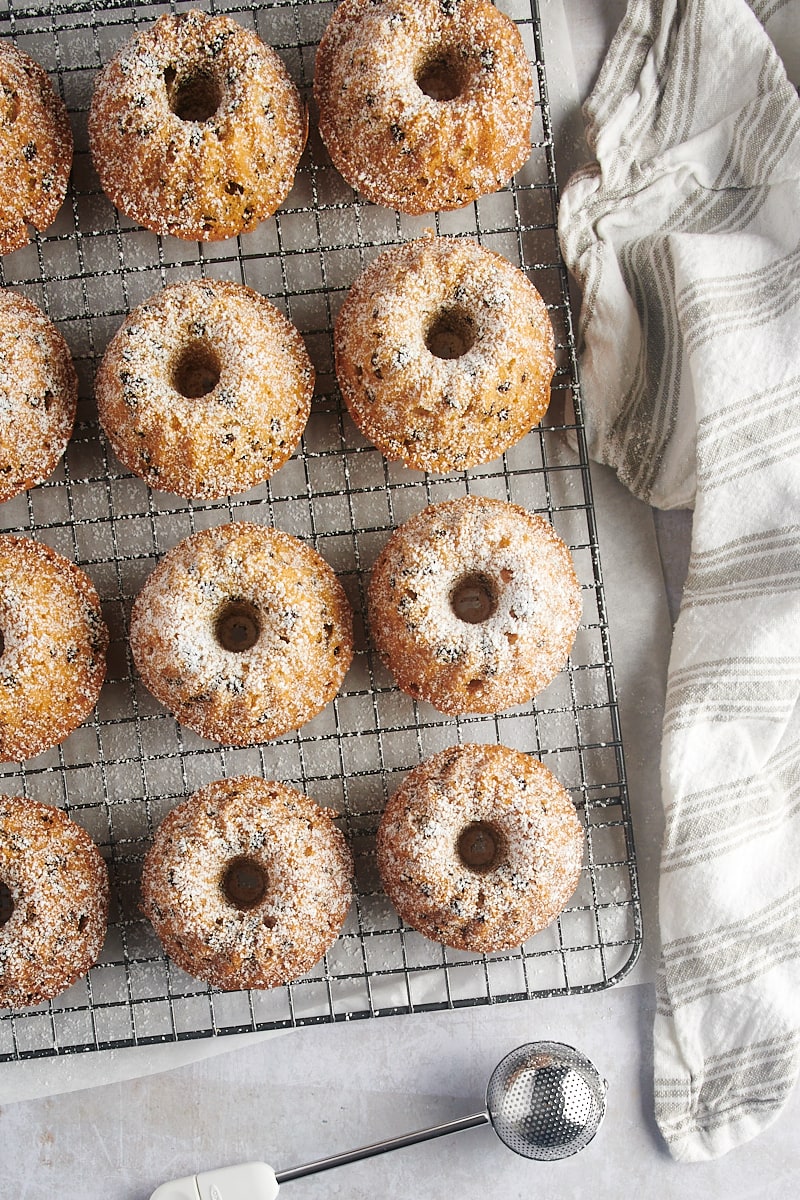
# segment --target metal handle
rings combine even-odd
[[[488,1112],[484,1111],[479,1113],[368,1145],[348,1152],[344,1152],[293,1168],[276,1173],[276,1181],[280,1184],[387,1152],[453,1133],[491,1123]]]

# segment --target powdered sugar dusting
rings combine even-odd
[[[27,798],[0,796],[0,879],[10,894],[12,909],[9,919],[0,927],[0,1007],[18,1008],[38,1004],[59,994],[89,970],[98,957],[105,937],[109,895],[108,877],[104,861],[88,834],[61,810]]]
[[[168,952],[185,971],[220,988],[270,988],[295,979],[311,968],[336,938],[352,900],[352,860],[344,838],[327,812],[294,788],[251,776],[215,781],[179,805],[163,820],[144,864],[142,882],[143,907]],[[245,860],[264,874],[265,896],[252,907],[240,908],[227,897],[223,886],[226,869],[236,860]]]
[[[533,97],[532,76],[520,35],[514,23],[488,0],[345,0],[337,6],[321,41],[316,58],[314,93],[319,109],[320,131],[334,164],[349,183],[374,202],[411,214],[458,208],[505,185],[529,156]],[[454,82],[456,94],[446,100],[433,97],[420,87],[420,76],[439,63]]]
[[[114,450],[122,462],[152,486],[187,497],[212,499],[247,490],[269,477],[290,457],[298,444],[310,412],[315,373],[299,332],[273,304],[252,290],[231,281],[196,280],[170,286],[131,312],[109,345],[97,374],[96,391],[99,417]],[[175,369],[182,356],[207,357],[219,366],[219,378],[207,395],[185,395],[175,386]]]
[[[248,522],[235,522],[201,531],[185,539],[163,557],[136,597],[131,620],[130,641],[134,660],[148,689],[183,723],[203,736],[228,744],[245,745],[269,740],[306,723],[334,698],[352,660],[352,614],[346,596],[330,566],[312,548],[282,531]],[[217,622],[227,602],[246,603],[254,613],[259,637],[251,648],[241,651],[225,649],[217,637]]]
[[[494,952],[519,946],[562,912],[577,885],[583,858],[584,834],[572,801],[553,775],[536,759],[501,745],[465,745],[444,750],[412,770],[388,803],[379,827],[377,845],[378,863],[385,890],[405,921],[428,937],[465,951]],[[483,870],[467,866],[458,850],[463,831],[477,824],[490,829],[496,845],[496,856]]]
[[[336,370],[343,396],[358,427],[389,459],[399,459],[410,467],[433,472],[459,471],[496,458],[530,431],[547,409],[555,364],[553,332],[547,309],[537,290],[518,267],[472,240],[425,236],[383,253],[356,279],[338,316],[335,331]],[[428,346],[430,331],[441,318],[461,325],[470,342],[464,352],[448,358],[437,356]]]
[[[370,625],[377,647],[403,690],[449,714],[471,712],[494,713],[526,702],[543,689],[565,664],[581,616],[580,587],[567,548],[546,520],[516,505],[488,498],[468,496],[429,506],[395,530],[375,565],[369,588]],[[471,577],[484,581],[493,601],[493,613],[486,619],[473,624],[460,618],[453,609],[452,595],[460,581]]]

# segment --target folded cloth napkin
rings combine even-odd
[[[563,191],[559,230],[565,259],[582,287],[579,347],[586,426],[593,457],[612,466],[635,495],[658,507],[694,507],[690,565],[670,658],[661,765],[666,825],[658,896],[661,945],[654,1038],[656,1119],[675,1159],[711,1159],[750,1139],[777,1117],[800,1072],[800,362],[800,100],[769,33],[774,21],[799,44],[800,3],[790,0],[631,0],[584,113],[594,164],[578,172]]]

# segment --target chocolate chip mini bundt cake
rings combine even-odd
[[[253,777],[221,779],[201,789],[170,812],[159,826],[141,874],[143,908],[169,956],[186,972],[221,989],[272,988],[300,977],[313,967],[338,936],[352,900],[353,863],[343,835],[332,821],[333,814],[290,786]]]
[[[31,799],[1,795],[0,800],[0,1008],[20,1008],[40,1004],[62,993],[88,971],[100,954],[106,934],[109,897],[108,873],[103,858],[86,831],[59,809]]]
[[[468,744],[444,750],[413,769],[387,803],[377,834],[378,865],[386,893],[406,923],[426,936],[459,950],[487,953],[518,947],[561,913],[576,889],[582,865],[585,837],[573,802],[551,772],[533,757],[501,745]]]
[[[568,549],[547,521],[517,505],[495,499],[471,495],[431,505],[410,518],[391,535],[372,572],[368,594],[369,622],[374,644],[402,690],[448,714],[500,712],[533,699],[565,665],[581,616],[580,587]]]
[[[531,281],[507,259],[471,240],[430,236],[384,251],[356,278],[336,319],[334,347],[337,378],[350,414],[362,433],[390,459],[399,459],[408,467],[431,472],[453,472],[493,460],[525,436],[541,419],[549,405],[551,381],[555,367],[553,330],[545,304]]]
[[[97,373],[95,391],[100,421],[118,459],[153,487],[189,498],[211,499],[246,491],[267,479],[287,461],[299,443],[310,412],[314,385],[314,370],[299,331],[269,300],[239,283],[214,280],[195,280],[170,286],[133,310],[110,342]]]
[[[96,590],[86,572],[48,546],[27,537],[0,534],[0,761],[20,762],[58,744],[87,719],[95,705],[105,676],[108,635]]]
[[[277,53],[231,17],[193,11],[165,15],[126,43],[104,68],[96,82],[89,115],[90,152],[104,192],[122,213],[151,231],[192,240],[220,240],[250,231],[279,207],[291,189],[307,135],[307,113],[298,91]]]
[[[372,202],[412,214],[459,208],[504,186],[529,157],[534,96],[530,65],[517,26],[489,0],[343,0],[334,11],[317,51],[314,84],[321,135],[335,167],[350,185]]]
[[[77,376],[69,349],[63,337],[43,312],[32,301],[10,289],[0,289],[0,503],[40,483],[51,475],[63,455],[73,430],[77,401]]]
[[[47,72],[37,62],[6,38],[0,41],[0,254],[7,254],[29,244],[29,224],[42,233],[53,223],[65,199],[73,155],[73,137],[66,106],[54,89]]]
[[[130,643],[134,661],[147,688],[179,721],[202,736],[226,744],[247,745],[276,738],[307,723],[334,698],[349,667],[353,651],[352,611],[343,589],[331,568],[313,548],[282,531],[246,521],[201,530],[180,542],[162,558],[135,598],[130,625]]]

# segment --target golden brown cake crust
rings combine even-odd
[[[141,876],[143,909],[153,925],[168,955],[190,974],[222,989],[272,988],[299,977],[312,968],[338,936],[352,900],[352,860],[343,835],[333,823],[333,814],[286,784],[245,776],[213,782],[177,806],[160,824]],[[245,883],[226,884],[235,870],[241,869]]]
[[[73,429],[77,400],[77,375],[65,340],[43,312],[27,298],[9,289],[0,291],[0,503],[42,482],[52,474],[65,450]]]
[[[559,782],[537,759],[503,746],[469,744],[440,752],[411,771],[386,806],[377,835],[378,864],[385,890],[405,922],[428,937],[460,950],[487,953],[517,948],[562,912],[576,888],[582,866],[584,834],[573,803]]]
[[[321,135],[333,162],[346,181],[373,202],[411,214],[459,208],[504,186],[529,157],[531,123],[534,104],[532,76],[522,40],[514,22],[487,0],[342,0],[334,12],[317,51],[314,84]]]
[[[369,622],[375,646],[402,690],[448,714],[500,712],[533,699],[565,665],[581,616],[580,588],[568,549],[547,521],[515,504],[471,495],[428,506],[395,530],[380,555],[371,575],[368,594]]]
[[[88,834],[61,810],[28,798],[0,796],[0,881],[7,891],[11,916],[0,926],[0,1008],[20,1008],[38,1004],[59,995],[85,974],[98,959],[106,935],[109,893],[108,876],[104,861]]]
[[[492,461],[527,434],[544,415],[550,399],[550,384],[555,366],[553,330],[546,307],[534,285],[509,261],[472,240],[426,236],[381,253],[354,281],[334,327],[336,372],[345,402],[358,428],[389,458],[426,472],[450,472]]]
[[[167,13],[124,45],[105,67],[95,85],[89,116],[90,151],[104,192],[124,214],[152,231],[192,240],[220,240],[251,230],[280,206],[291,189],[307,135],[307,114],[298,91],[279,56],[253,33],[225,15],[212,16],[193,10],[177,15]]]
[[[282,531],[248,522],[235,522],[191,534],[165,555],[145,583],[134,602],[129,638],[134,660],[146,686],[181,722],[202,736],[225,744],[246,745],[273,739],[306,723],[334,698],[351,663],[353,648],[352,613],[345,593],[331,568],[313,548]]]
[[[200,279],[170,286],[138,307],[125,320],[105,352],[94,386],[100,420],[118,459],[153,487],[186,497],[210,499],[243,492],[269,478],[294,453],[310,413],[315,374],[300,333],[268,299],[237,283]]]
[[[7,254],[28,244],[29,240],[28,224],[43,232],[54,221],[65,198],[73,156],[73,136],[66,108],[43,67],[9,41],[4,39],[0,44],[0,254]]]
[[[61,742],[88,717],[96,702],[105,676],[108,635],[96,590],[84,571],[43,543],[13,535],[0,535],[0,634],[3,643],[0,658],[0,761],[22,762]]]

